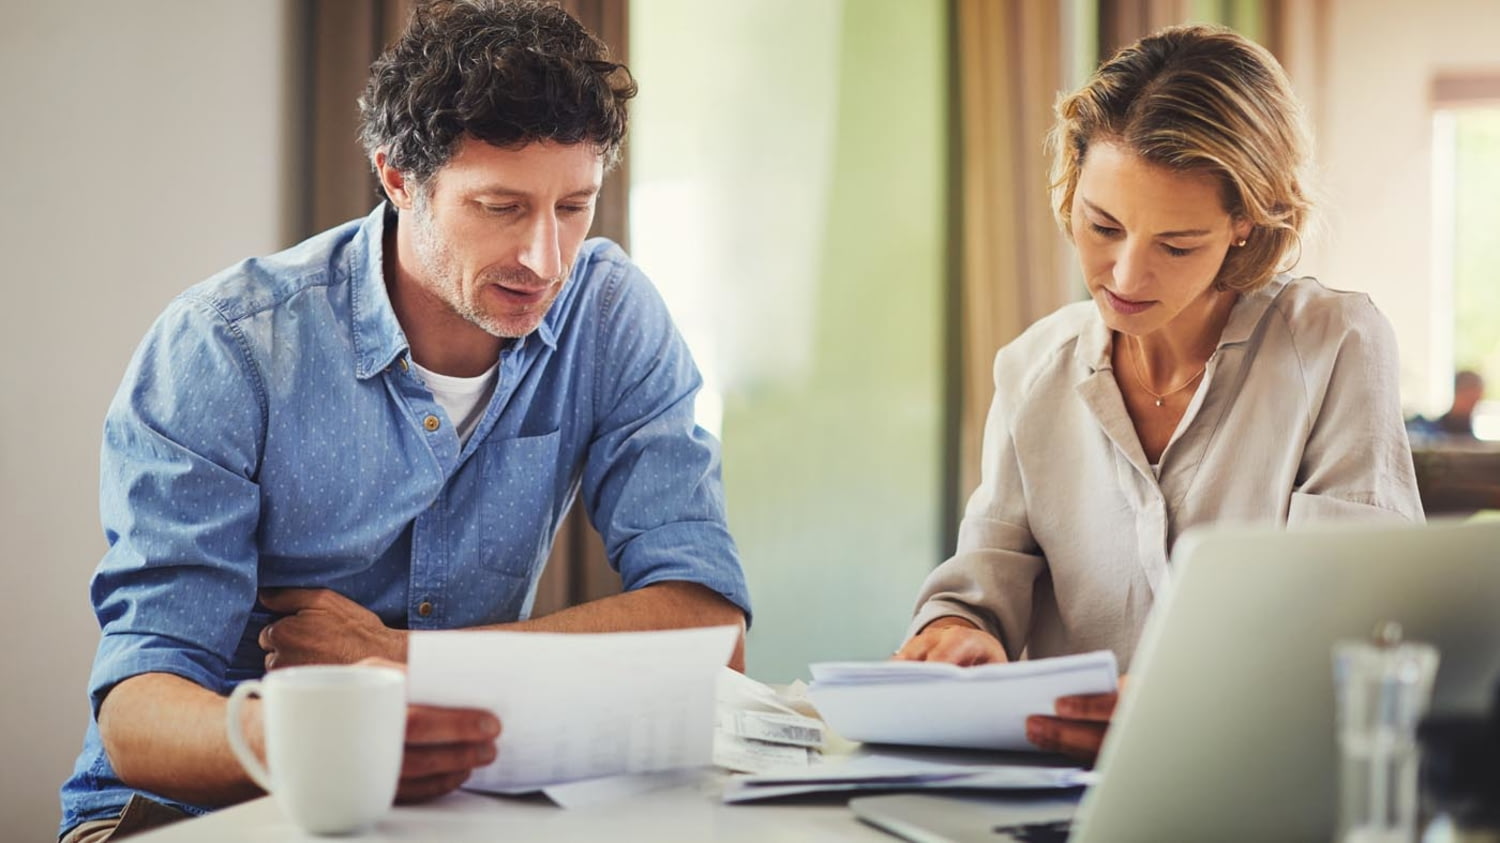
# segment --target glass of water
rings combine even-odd
[[[1403,641],[1399,624],[1382,624],[1369,640],[1340,641],[1334,648],[1334,674],[1337,703],[1337,731],[1340,756],[1340,793],[1338,842],[1343,843],[1408,843],[1416,838],[1418,826],[1418,759],[1417,725],[1428,709],[1439,656],[1435,648],[1425,643]]]

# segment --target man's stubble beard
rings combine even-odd
[[[499,339],[517,339],[535,330],[535,323],[523,330],[504,325],[501,320],[487,313],[467,294],[472,291],[465,289],[463,274],[446,243],[439,239],[431,212],[425,200],[419,196],[414,201],[412,215],[415,251],[420,269],[427,278],[434,282],[439,299],[456,315]],[[513,286],[533,289],[539,286],[540,277],[523,267],[510,271],[499,270],[482,273],[477,279],[476,291],[491,284],[513,282]],[[539,322],[555,300],[556,293],[537,310],[535,322]],[[560,276],[547,282],[549,287],[557,287],[559,279],[566,279],[573,269],[570,264]]]

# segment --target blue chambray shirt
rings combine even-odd
[[[502,351],[494,394],[467,444],[407,363],[410,349],[387,296],[382,269],[382,235],[391,211],[385,207],[271,257],[248,260],[186,291],[170,304],[140,345],[106,416],[101,464],[101,518],[110,545],[91,582],[91,596],[103,632],[88,685],[95,718],[105,693],[125,678],[150,671],[177,674],[221,694],[264,671],[257,635],[271,616],[255,603],[259,587],[327,587],[368,607],[392,628],[447,629],[525,619],[559,522],[579,492],[627,591],[663,581],[699,582],[748,612],[748,590],[725,519],[717,441],[693,422],[693,403],[702,379],[655,288],[617,246],[603,239],[587,240],[562,291],[537,330]],[[132,793],[113,773],[92,718],[74,774],[62,787],[62,829],[117,814]]]

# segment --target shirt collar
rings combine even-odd
[[[384,276],[383,245],[387,227],[395,222],[397,212],[387,202],[383,202],[364,219],[348,246],[346,268],[350,278],[353,339],[357,378],[366,379],[385,369],[399,356],[407,352],[410,347],[391,304]],[[581,267],[575,263],[572,274],[558,301],[554,302],[533,334],[549,348],[556,349],[558,324],[562,313],[561,300],[576,287]],[[514,350],[525,349],[529,335],[515,341]]]
[[[1277,296],[1290,280],[1290,275],[1278,274],[1270,282],[1255,290],[1240,294],[1221,333],[1217,348],[1243,343],[1248,340]],[[1094,317],[1079,335],[1075,350],[1075,360],[1091,373],[1111,369],[1112,333],[1095,309]]]
[[[394,210],[383,201],[365,219],[356,232],[348,248],[345,269],[349,276],[356,377],[366,379],[382,371],[410,347],[394,312],[384,280],[383,241],[387,223],[394,220]]]
[[[1274,300],[1292,278],[1286,274],[1278,274],[1267,283],[1257,289],[1240,295],[1221,334],[1219,348],[1248,341]]]

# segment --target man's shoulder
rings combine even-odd
[[[610,319],[623,314],[627,318],[639,318],[646,312],[666,313],[665,305],[654,285],[640,268],[620,246],[611,240],[602,237],[589,239],[581,246],[566,291],[559,299],[548,319],[554,331],[561,333],[570,325],[596,318]]]
[[[597,237],[585,241],[581,248],[576,262],[575,279],[581,292],[606,302],[630,287],[642,285],[651,286],[641,270],[620,245],[607,238]]]
[[[359,265],[359,257],[350,253],[360,249],[360,219],[323,232],[284,250],[263,256],[247,258],[188,288],[178,298],[204,305],[216,311],[227,321],[233,323],[276,308],[310,290],[323,290],[331,285],[345,282],[351,270]]]

